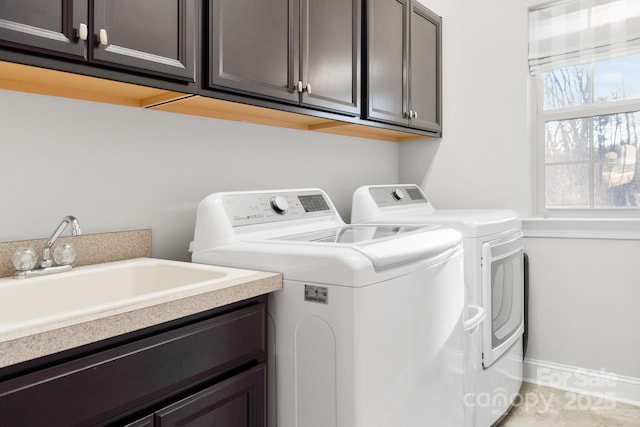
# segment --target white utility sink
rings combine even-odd
[[[67,272],[38,277],[31,277],[23,279],[6,278],[0,279],[0,335],[26,328],[58,322],[129,306],[136,306],[146,302],[152,304],[156,301],[163,301],[217,289],[236,282],[235,280],[255,274],[256,271],[147,258],[136,259],[79,267]]]

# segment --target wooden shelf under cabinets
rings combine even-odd
[[[425,138],[425,136],[345,122],[272,109],[198,96],[194,96],[180,99],[150,108],[163,111],[238,121],[303,130],[313,131],[397,142]]]
[[[108,80],[42,68],[6,62],[0,62],[0,88],[10,90],[91,101],[135,107],[146,108],[161,103],[190,96],[186,94]]]
[[[428,138],[422,135],[312,116],[234,102],[137,85],[42,68],[0,61],[0,89],[4,89],[45,95],[62,97],[170,112],[273,126],[397,142]]]

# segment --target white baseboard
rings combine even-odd
[[[524,358],[524,381],[535,384],[578,393],[586,395],[602,397],[605,399],[640,406],[640,378],[629,377],[603,371],[596,371],[532,359]]]

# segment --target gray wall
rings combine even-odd
[[[637,304],[640,299],[640,287],[637,279],[640,275],[640,243],[636,240],[527,238],[526,248],[531,260],[532,272],[531,315],[535,321],[531,336],[529,358],[627,376],[640,379],[640,333],[637,328],[640,323]]]
[[[202,198],[215,191],[311,187],[319,187],[326,190],[347,222],[350,216],[351,195],[358,186],[371,183],[397,182],[399,144],[234,122],[0,90],[0,129],[3,149],[0,155],[0,187],[3,201],[0,242],[48,237],[64,215],[71,214],[78,218],[85,233],[93,233],[151,227],[153,231],[153,256],[188,261],[187,247],[192,238],[197,205]]]
[[[443,139],[428,142],[416,141],[402,144],[400,180],[422,184],[436,207],[461,208],[510,208],[529,215],[529,156],[527,88],[527,49],[528,32],[527,12],[522,0],[496,0],[491,2],[467,0],[419,0],[443,18]]]

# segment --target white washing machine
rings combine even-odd
[[[486,318],[482,321],[477,338],[473,336],[474,329],[470,329],[466,339],[466,370],[465,403],[467,426],[488,427],[505,415],[518,395],[523,380],[523,352],[522,337],[524,329],[524,260],[521,226],[518,214],[510,210],[436,210],[429,202],[421,188],[416,185],[382,185],[360,187],[353,194],[351,223],[421,225],[438,223],[462,232],[464,245],[466,296],[468,307],[479,306],[486,312]],[[475,319],[467,319],[470,324]]]
[[[464,358],[464,334],[463,330],[464,288],[461,234],[451,229],[431,226],[345,225],[328,196],[319,189],[216,193],[204,198],[198,208],[192,252],[193,262],[279,272],[283,274],[283,289],[269,295],[269,427],[388,427],[463,426]]]

